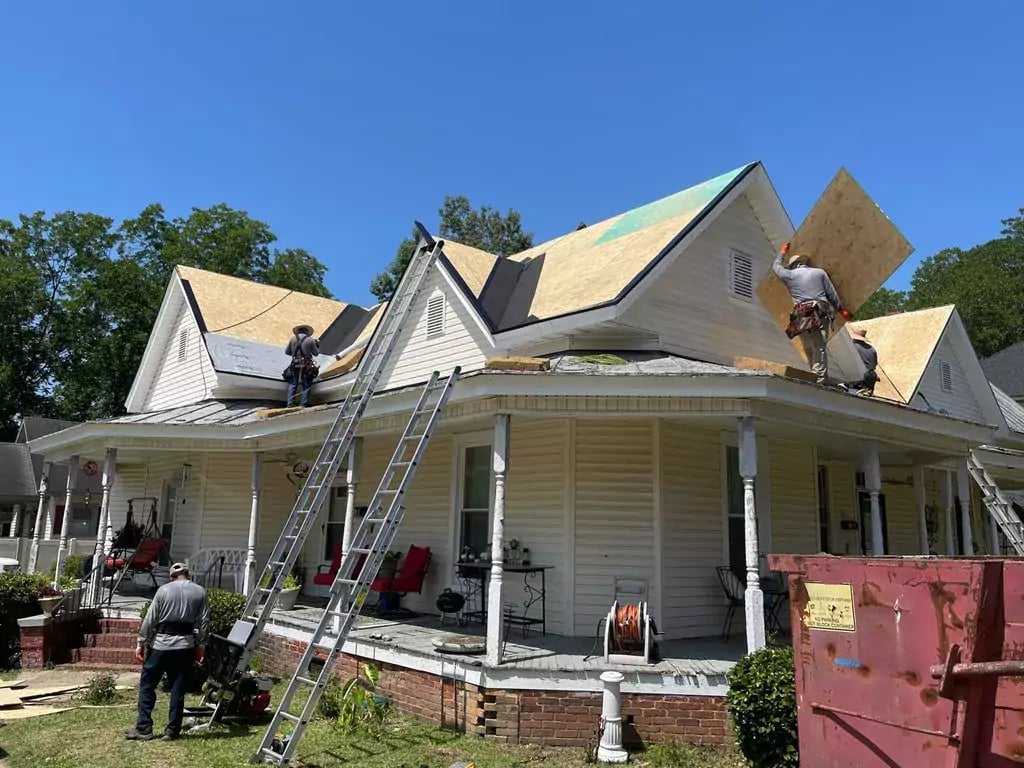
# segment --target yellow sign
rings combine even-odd
[[[844,632],[854,632],[856,628],[852,587],[848,584],[804,583],[808,596],[804,616],[804,622],[808,628]]]

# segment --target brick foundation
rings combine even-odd
[[[73,661],[74,651],[83,645],[86,633],[93,631],[100,621],[98,611],[87,611],[83,610],[70,615],[62,615],[58,618],[39,616],[30,617],[19,620],[21,655],[21,667],[26,668],[42,668],[50,664],[64,664]]]
[[[388,697],[396,709],[436,724],[501,741],[558,746],[584,747],[594,742],[602,707],[602,694],[598,692],[578,692],[486,689],[445,678],[426,672],[374,661],[380,671],[379,692]],[[628,743],[638,744],[668,741],[680,741],[703,745],[721,745],[726,742],[728,731],[724,698],[715,696],[628,694],[622,696],[623,718],[633,718],[623,734]],[[306,643],[274,635],[268,632],[258,642],[266,673],[288,677],[293,673],[306,647]],[[354,676],[359,667],[371,660],[343,655],[334,673],[343,680]]]

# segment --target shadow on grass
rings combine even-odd
[[[425,733],[411,734],[398,732],[385,734],[375,738],[364,733],[347,733],[338,731],[317,734],[319,742],[349,738],[344,747],[351,753],[347,755],[340,752],[337,744],[325,744],[312,745],[312,749],[304,756],[302,764],[305,768],[327,768],[332,765],[362,764],[362,761],[403,750],[410,750],[426,747],[438,748],[450,745],[460,740],[462,734],[451,732],[439,733],[435,731]]]

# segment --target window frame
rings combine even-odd
[[[476,433],[461,435],[454,445],[455,454],[453,464],[453,492],[452,497],[454,501],[452,512],[452,545],[453,561],[457,562],[461,556],[463,532],[463,515],[464,511],[479,512],[487,511],[487,547],[485,551],[489,551],[493,528],[494,486],[493,457],[493,436],[491,432]],[[464,508],[465,494],[465,482],[466,456],[469,449],[487,447],[489,456],[488,467],[488,505],[486,511],[482,508]]]

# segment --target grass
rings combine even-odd
[[[167,743],[156,741],[141,743],[124,741],[123,732],[134,725],[134,705],[103,708],[78,708],[73,711],[13,722],[0,729],[0,759],[4,768],[110,768],[114,766],[144,766],[148,768],[224,768],[248,765],[264,733],[264,727],[224,728]],[[505,745],[449,731],[401,716],[390,718],[383,736],[347,735],[328,721],[316,721],[307,732],[300,747],[297,768],[320,768],[358,766],[362,768],[447,768],[456,761],[473,762],[477,768],[575,768],[585,764],[584,750]],[[636,757],[630,764],[655,768],[740,768],[744,764],[730,751],[658,746]],[[166,696],[160,693],[155,716],[157,731],[166,717]]]

